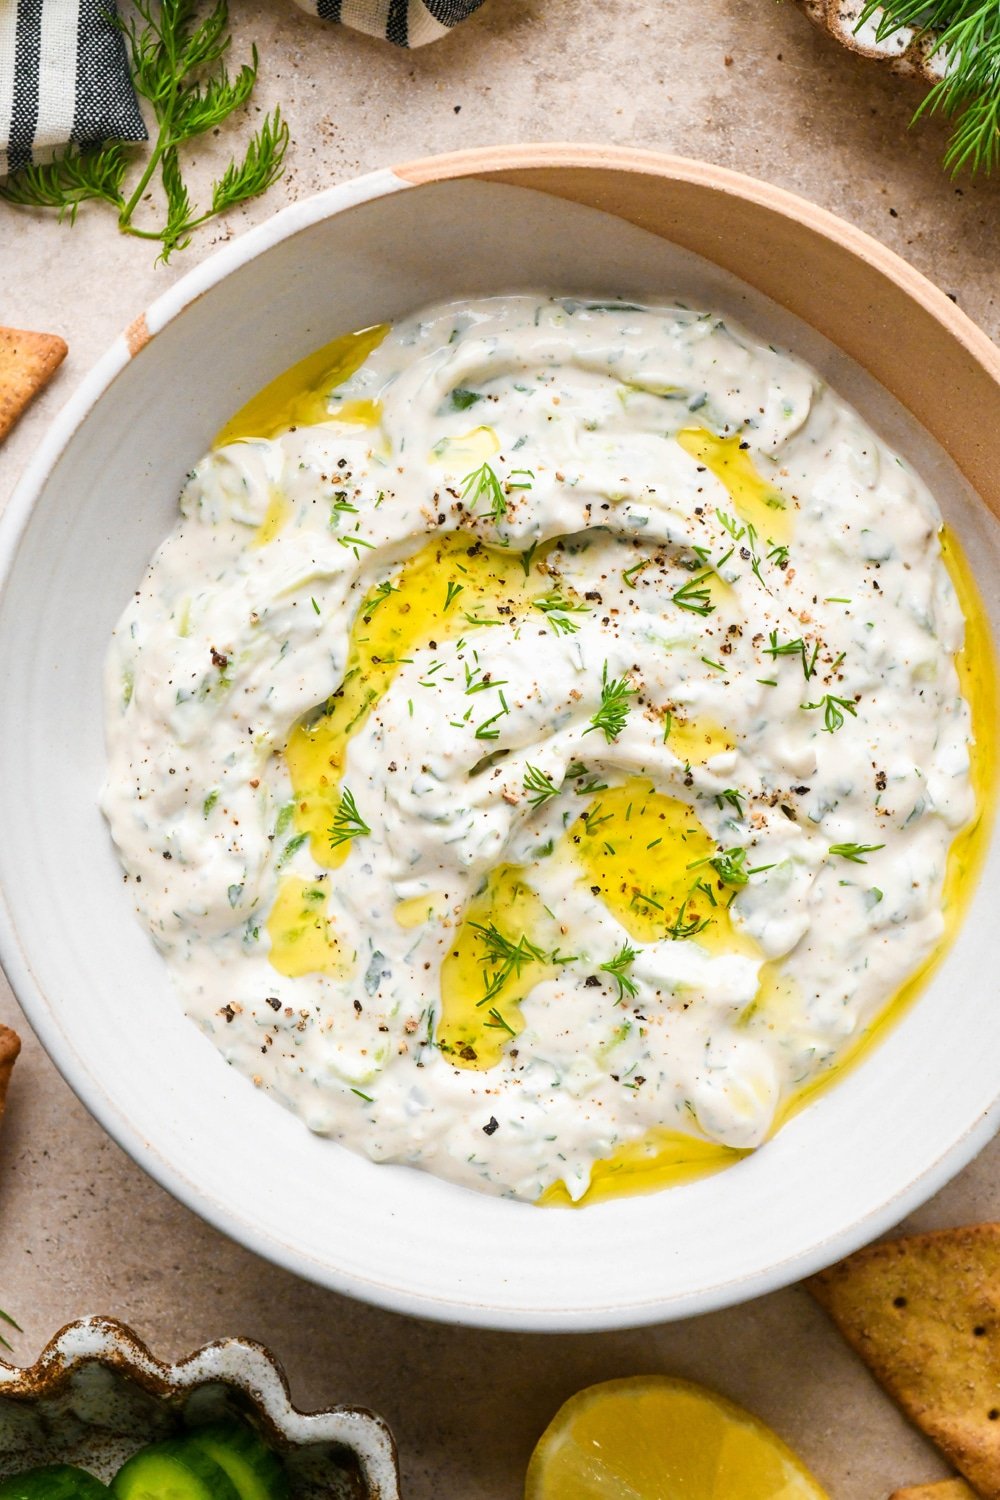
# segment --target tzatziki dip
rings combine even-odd
[[[954,658],[963,646],[963,613],[942,554],[940,512],[922,481],[814,371],[707,310],[512,294],[441,306],[337,342],[250,403],[186,480],[177,527],[161,546],[115,631],[105,678],[109,769],[102,802],[134,897],[185,1008],[230,1062],[316,1131],[376,1160],[408,1163],[477,1189],[527,1200],[581,1199],[596,1174],[639,1161],[720,1162],[763,1143],[801,1093],[848,1055],[944,939],[949,850],[975,815],[973,723]]]

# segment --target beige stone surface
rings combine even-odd
[[[364,170],[436,151],[507,141],[571,139],[628,143],[709,159],[800,192],[875,234],[929,275],[995,338],[1000,330],[996,253],[1000,216],[1000,183],[950,182],[939,169],[945,131],[934,123],[906,129],[919,93],[831,44],[784,0],[490,0],[470,22],[430,49],[410,55],[309,19],[284,0],[233,0],[237,58],[257,40],[262,60],[261,105],[280,101],[295,137],[286,176],[267,198],[206,232],[169,267],[155,266],[148,245],[118,237],[108,214],[84,210],[75,228],[0,206],[0,322],[60,333],[71,348],[61,372],[0,451],[0,503],[7,497],[46,424],[105,346],[155,295],[218,243],[288,202]],[[630,1373],[667,1371],[706,1381],[752,1407],[798,1449],[837,1500],[879,1500],[900,1485],[945,1476],[945,1466],[888,1402],[806,1296],[795,1288],[731,1311],[647,1330],[587,1336],[510,1336],[416,1323],[314,1289],[231,1244],[168,1197],[103,1135],[29,1036],[15,1076],[0,1152],[0,1303],[22,1322],[14,1357],[26,1363],[60,1324],[87,1311],[120,1315],[165,1355],[178,1356],[211,1337],[241,1332],[269,1343],[286,1365],[296,1401],[307,1407],[340,1399],[382,1411],[397,1432],[407,1500],[516,1500],[531,1445],[561,1400],[586,1383]],[[919,1228],[1000,1217],[1000,1149],[994,1146],[912,1221]],[[0,981],[0,1019],[27,1029]],[[217,162],[228,149],[224,134],[210,148]],[[205,181],[213,163],[203,156],[194,178]]]

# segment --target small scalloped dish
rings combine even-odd
[[[399,1479],[394,1440],[384,1420],[367,1410],[346,1405],[307,1415],[291,1406],[285,1374],[270,1352],[254,1342],[233,1338],[210,1343],[177,1364],[161,1363],[125,1324],[95,1316],[68,1325],[49,1342],[33,1366],[19,1369],[0,1362],[0,1478],[51,1462],[78,1465],[106,1482],[139,1447],[227,1417],[237,1417],[251,1424],[286,1463],[294,1500],[399,1500]]]

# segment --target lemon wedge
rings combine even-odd
[[[525,1483],[525,1500],[827,1500],[824,1490],[777,1435],[745,1410],[701,1386],[679,1379],[652,1375],[611,1381],[587,1388],[565,1402],[541,1437],[531,1457]]]

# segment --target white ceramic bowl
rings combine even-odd
[[[534,147],[510,153],[476,152],[379,173],[294,206],[195,268],[116,341],[52,428],[0,527],[0,888],[0,953],[27,1015],[69,1082],[112,1135],[170,1191],[242,1243],[316,1282],[407,1312],[488,1326],[578,1330],[648,1322],[709,1310],[788,1283],[870,1239],[943,1184],[997,1129],[1000,1071],[993,900],[1000,874],[997,844],[962,932],[930,985],[889,1039],[755,1155],[722,1175],[661,1194],[557,1212],[474,1194],[413,1170],[375,1165],[315,1136],[231,1069],[178,1007],[161,964],[134,914],[96,799],[103,772],[101,665],[111,629],[153,549],[173,524],[179,484],[226,417],[275,373],[340,332],[396,317],[438,298],[519,288],[688,298],[722,307],[817,365],[925,474],[974,560],[987,598],[1000,603],[998,525],[955,465],[996,508],[1000,486],[991,452],[1000,423],[1000,357],[948,300],[880,246],[821,211],[761,184],[692,162],[586,148]]]

